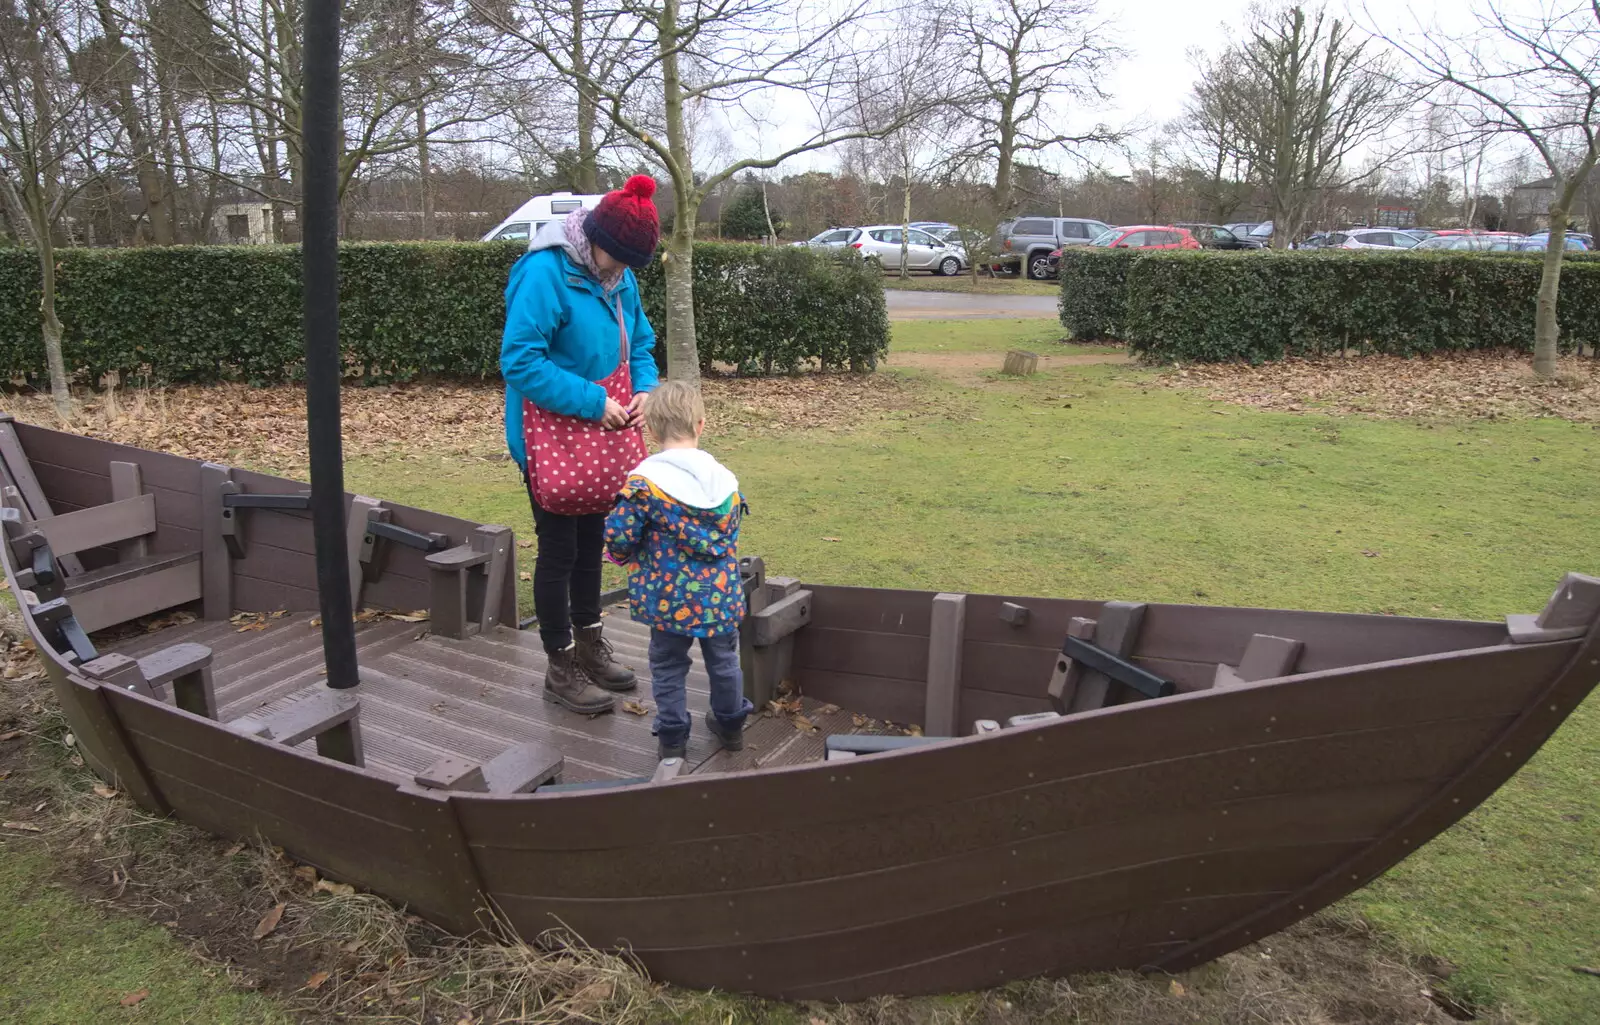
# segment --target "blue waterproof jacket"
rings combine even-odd
[[[507,313],[500,360],[502,375],[507,384],[505,421],[507,446],[519,466],[526,467],[522,401],[524,397],[543,410],[599,421],[605,410],[605,390],[596,382],[610,375],[619,364],[621,340],[617,310],[618,303],[629,333],[632,385],[635,392],[648,392],[657,385],[658,373],[654,358],[655,334],[644,314],[636,278],[630,269],[609,293],[568,249],[562,223],[556,220],[539,231],[526,254],[512,267],[505,295]]]

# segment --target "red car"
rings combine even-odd
[[[1198,250],[1203,248],[1188,229],[1166,226],[1137,225],[1112,229],[1090,242],[1091,246],[1123,248],[1156,249],[1183,249]],[[1049,263],[1052,274],[1058,270],[1062,250],[1058,249],[1049,254]]]
[[[1094,240],[1091,245],[1114,248],[1185,249],[1200,249],[1201,245],[1187,229],[1170,226],[1150,225],[1134,225],[1115,229]]]

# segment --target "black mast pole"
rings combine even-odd
[[[340,15],[340,0],[306,0],[303,57],[302,129],[303,133],[303,277],[308,441],[311,476],[311,502],[327,684],[334,688],[353,688],[359,683],[345,542],[345,520],[342,457],[337,246],[340,81],[338,76]]]

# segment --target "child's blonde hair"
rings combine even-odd
[[[699,387],[684,381],[673,380],[664,382],[651,392],[644,411],[644,420],[657,441],[692,440],[697,437],[697,427],[706,415]]]

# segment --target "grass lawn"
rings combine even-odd
[[[89,1025],[102,1022],[201,1023],[208,1025],[285,1025],[294,1020],[267,999],[235,989],[220,968],[202,970],[187,951],[160,928],[129,916],[103,915],[82,898],[54,884],[49,850],[40,839],[13,837],[0,841],[0,906],[5,910],[0,932],[0,1021],[29,1025]]]
[[[1541,608],[1564,570],[1598,570],[1593,525],[1600,498],[1600,431],[1564,421],[1425,422],[1254,411],[1155,385],[1149,370],[1123,365],[1057,366],[1020,381],[983,371],[964,379],[925,369],[893,369],[905,376],[922,397],[914,407],[869,414],[856,426],[800,431],[711,433],[707,445],[739,475],[752,507],[742,549],[764,556],[771,571],[827,583],[1485,618]],[[1519,1019],[1558,1023],[1593,1020],[1600,982],[1568,967],[1600,964],[1600,703],[1592,699],[1519,777],[1476,814],[1350,902],[1404,950],[1438,955],[1459,967],[1452,990],[1485,1005],[1504,1003]],[[529,514],[510,465],[423,456],[404,463],[355,460],[348,469],[352,489],[512,526],[529,537]],[[1000,353],[1021,343],[1048,355],[1060,331],[1047,322],[897,323],[893,354]]]
[[[1023,277],[993,277],[981,275],[975,280],[968,273],[952,277],[916,273],[904,280],[893,272],[885,274],[883,280],[885,289],[1007,295],[1046,295],[1054,297],[1060,292],[1057,281],[1036,281]]]

